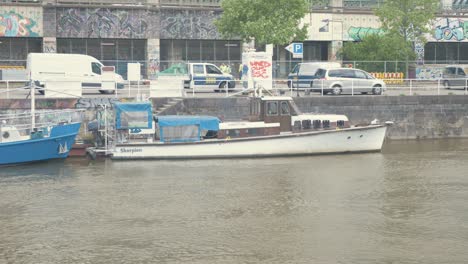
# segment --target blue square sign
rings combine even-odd
[[[285,49],[292,53],[294,59],[295,58],[302,58],[303,56],[303,43],[292,43],[285,48]]]
[[[298,54],[302,54],[303,52],[303,43],[293,43],[293,53]]]

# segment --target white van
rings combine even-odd
[[[46,81],[55,78],[65,78],[70,77],[75,79],[77,78],[82,80],[82,88],[90,88],[99,89],[99,93],[114,93],[116,89],[101,89],[103,80],[102,75],[102,70],[103,64],[93,57],[87,55],[77,54],[36,53],[29,53],[27,59],[27,68],[30,73],[30,78],[35,84],[43,87]],[[115,80],[117,84],[117,88],[123,88],[124,81],[121,75],[115,73]],[[43,89],[38,92],[44,93]]]
[[[303,63],[299,63],[293,68],[291,72],[288,76],[288,88],[308,88],[312,87],[313,80],[317,77],[314,76],[319,68],[324,69],[336,68],[340,68],[341,64],[337,62],[307,62]]]

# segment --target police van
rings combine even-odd
[[[216,65],[208,63],[188,63],[187,68],[189,75],[189,80],[184,81],[184,88],[188,89],[203,90],[213,90],[218,93],[220,90],[231,89],[235,88],[235,80],[231,74],[223,73]]]

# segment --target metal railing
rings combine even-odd
[[[384,5],[384,0],[344,0],[343,2],[343,6],[344,8],[353,9],[367,9],[378,8]]]
[[[403,96],[426,95],[468,95],[468,78],[461,79],[443,79],[429,80],[407,79],[381,79],[387,84],[375,89],[379,85],[369,86],[370,85],[363,86],[358,79],[349,81],[344,84],[339,85],[340,92],[334,92],[336,84],[328,80],[310,80],[314,86],[291,85],[291,80],[283,79],[278,79],[272,80],[272,87],[271,92],[276,95],[305,96],[331,96],[335,95],[346,96],[367,96],[371,95],[376,96]],[[122,98],[147,98],[151,96],[170,97],[206,97],[218,97],[247,96],[251,91],[252,87],[248,87],[248,82],[244,80],[235,80],[235,87],[226,89],[217,86],[188,88],[177,87],[169,88],[165,86],[163,81],[159,80],[155,80],[152,86],[146,81],[127,83],[122,89],[115,89],[115,92],[110,94],[99,94],[99,88],[82,88],[82,96],[70,96],[64,92],[63,98],[99,97]],[[25,80],[15,82],[20,82],[16,87],[12,87],[13,82],[9,81],[11,85],[0,89],[0,99],[27,98],[30,92],[25,85]],[[164,96],[169,90],[178,95]],[[37,98],[48,98],[47,94],[44,96],[38,95]],[[0,81],[0,85],[5,82]]]

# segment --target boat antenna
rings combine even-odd
[[[29,76],[30,86],[31,104],[31,131],[33,131],[35,127],[35,85],[31,77],[31,71],[29,68]]]

